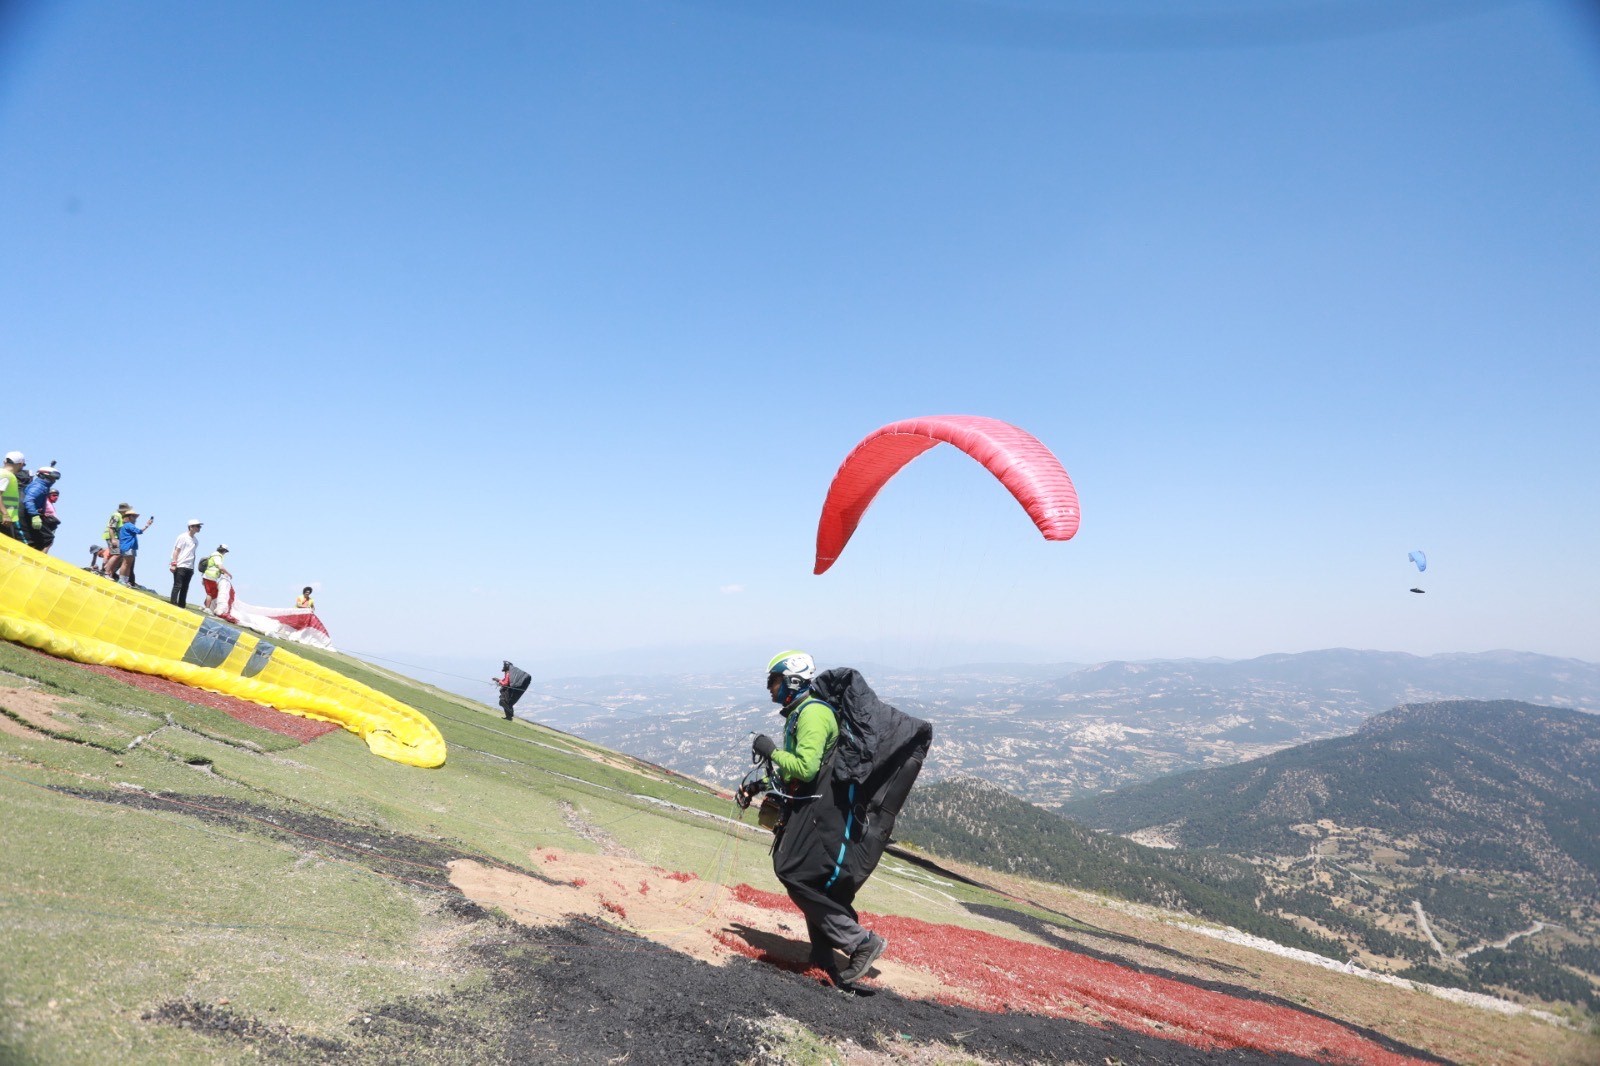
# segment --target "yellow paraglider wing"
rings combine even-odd
[[[361,737],[374,754],[408,765],[437,768],[446,760],[446,743],[427,716],[394,699],[233,626],[189,612],[27,548],[10,538],[0,538],[0,637],[64,658],[170,678],[183,684],[236,697],[300,716],[337,724]]]

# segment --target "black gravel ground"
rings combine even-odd
[[[828,1042],[847,1040],[885,1051],[897,1044],[943,1043],[977,1056],[1005,1062],[1226,1064],[1306,1062],[1242,1052],[1203,1052],[1189,1046],[1115,1028],[1103,1029],[1068,1020],[1022,1014],[999,1014],[908,999],[887,991],[864,995],[845,994],[812,979],[747,959],[719,968],[613,930],[575,922],[562,927],[527,933],[527,941],[544,949],[515,959],[493,953],[483,959],[502,979],[530,992],[542,1008],[524,1016],[504,1049],[506,1062],[610,1063],[626,1053],[628,1063],[649,1066],[685,1063],[781,1062],[773,1015],[790,1018]]]
[[[448,862],[468,858],[488,866],[509,870],[549,883],[556,883],[541,873],[477,854],[454,842],[425,839],[327,816],[311,811],[266,806],[228,797],[120,789],[116,790],[52,787],[57,792],[99,802],[192,817],[206,823],[244,833],[254,833],[290,843],[302,850],[335,861],[360,865],[382,875],[432,889],[457,894],[458,890],[450,883]]]
[[[347,1031],[339,1038],[316,1036],[215,1005],[179,999],[162,1004],[142,1015],[147,1022],[188,1028],[279,1062],[558,1063],[666,1066],[782,1062],[783,1032],[775,1017],[791,1019],[829,1044],[845,1041],[878,1050],[937,1043],[993,1061],[1038,1063],[1287,1064],[1312,1060],[1246,1051],[1205,1051],[1136,1031],[1029,1014],[988,1012],[906,998],[889,991],[846,994],[803,975],[745,958],[717,967],[615,928],[577,920],[546,929],[525,928],[477,906],[449,885],[447,862],[464,857],[512,869],[457,847],[308,812],[288,811],[221,797],[71,790],[86,799],[184,814],[241,831],[277,836],[441,895],[448,912],[478,928],[461,960],[462,984],[449,994],[353,1008]],[[773,935],[741,928],[740,936],[777,957],[794,946]],[[1217,991],[1280,1002],[1242,989],[1164,973]],[[1370,1031],[1357,1030],[1391,1050],[1439,1061]],[[1025,927],[1036,920],[997,908],[995,915]]]
[[[482,926],[483,935],[468,956],[489,982],[476,991],[387,1003],[358,1012],[343,1040],[318,1039],[211,1006],[175,1000],[148,1014],[147,1019],[210,1033],[223,1042],[243,1042],[272,1060],[304,1062],[524,1063],[631,1064],[642,1066],[773,1064],[784,1063],[781,1015],[830,1043],[847,1041],[882,1052],[939,1042],[968,1055],[1006,1063],[1160,1064],[1307,1064],[1313,1060],[1247,1051],[1207,1051],[1135,1031],[1027,1014],[999,1014],[905,998],[889,991],[851,996],[812,979],[748,959],[716,967],[613,928],[574,920],[548,929],[521,928],[465,903],[453,909]]]

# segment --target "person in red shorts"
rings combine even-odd
[[[201,562],[200,566],[205,594],[204,607],[205,613],[218,614],[217,603],[219,592],[218,581],[225,575],[231,582],[231,572],[227,570],[223,564],[223,558],[229,551],[228,545],[222,544]],[[228,609],[224,608],[221,614],[226,614]]]

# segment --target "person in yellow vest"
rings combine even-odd
[[[303,588],[302,593],[296,600],[296,607],[301,610],[308,611],[314,611],[315,607],[312,587],[307,586]]]
[[[101,572],[114,580],[120,567],[120,528],[131,505],[124,502],[119,504],[108,520],[103,536],[106,546]]]
[[[224,576],[228,577],[231,583],[231,573],[223,565],[223,556],[230,552],[226,544],[222,544],[199,564],[202,575],[202,580],[205,591],[204,609],[205,613],[217,613],[217,600],[219,593],[218,581]],[[224,609],[224,615],[228,612]]]
[[[0,534],[18,539],[23,539],[19,523],[19,513],[21,502],[21,494],[18,472],[25,468],[25,456],[19,451],[11,451],[5,455],[3,465],[0,465]]]

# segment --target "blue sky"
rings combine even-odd
[[[77,561],[119,499],[157,516],[142,577],[159,584],[167,545],[192,514],[229,545],[243,598],[280,605],[309,581],[341,646],[420,662],[519,659],[546,674],[728,665],[787,646],[915,666],[989,658],[1055,660],[1256,654],[1339,646],[1430,652],[1511,648],[1600,660],[1600,298],[1600,33],[1575,3],[1000,4],[980,2],[758,5],[724,0],[475,5],[63,3],[12,6],[0,39],[0,340],[11,396],[0,445],[63,465],[61,553]],[[811,576],[816,513],[835,468],[856,440],[884,421],[928,413],[981,413],[1023,425],[1055,450],[1080,489],[1082,533],[1049,545],[984,470],[946,447],[922,457],[881,495],[838,566]],[[1421,546],[1433,562],[1416,597],[1406,552]]]

